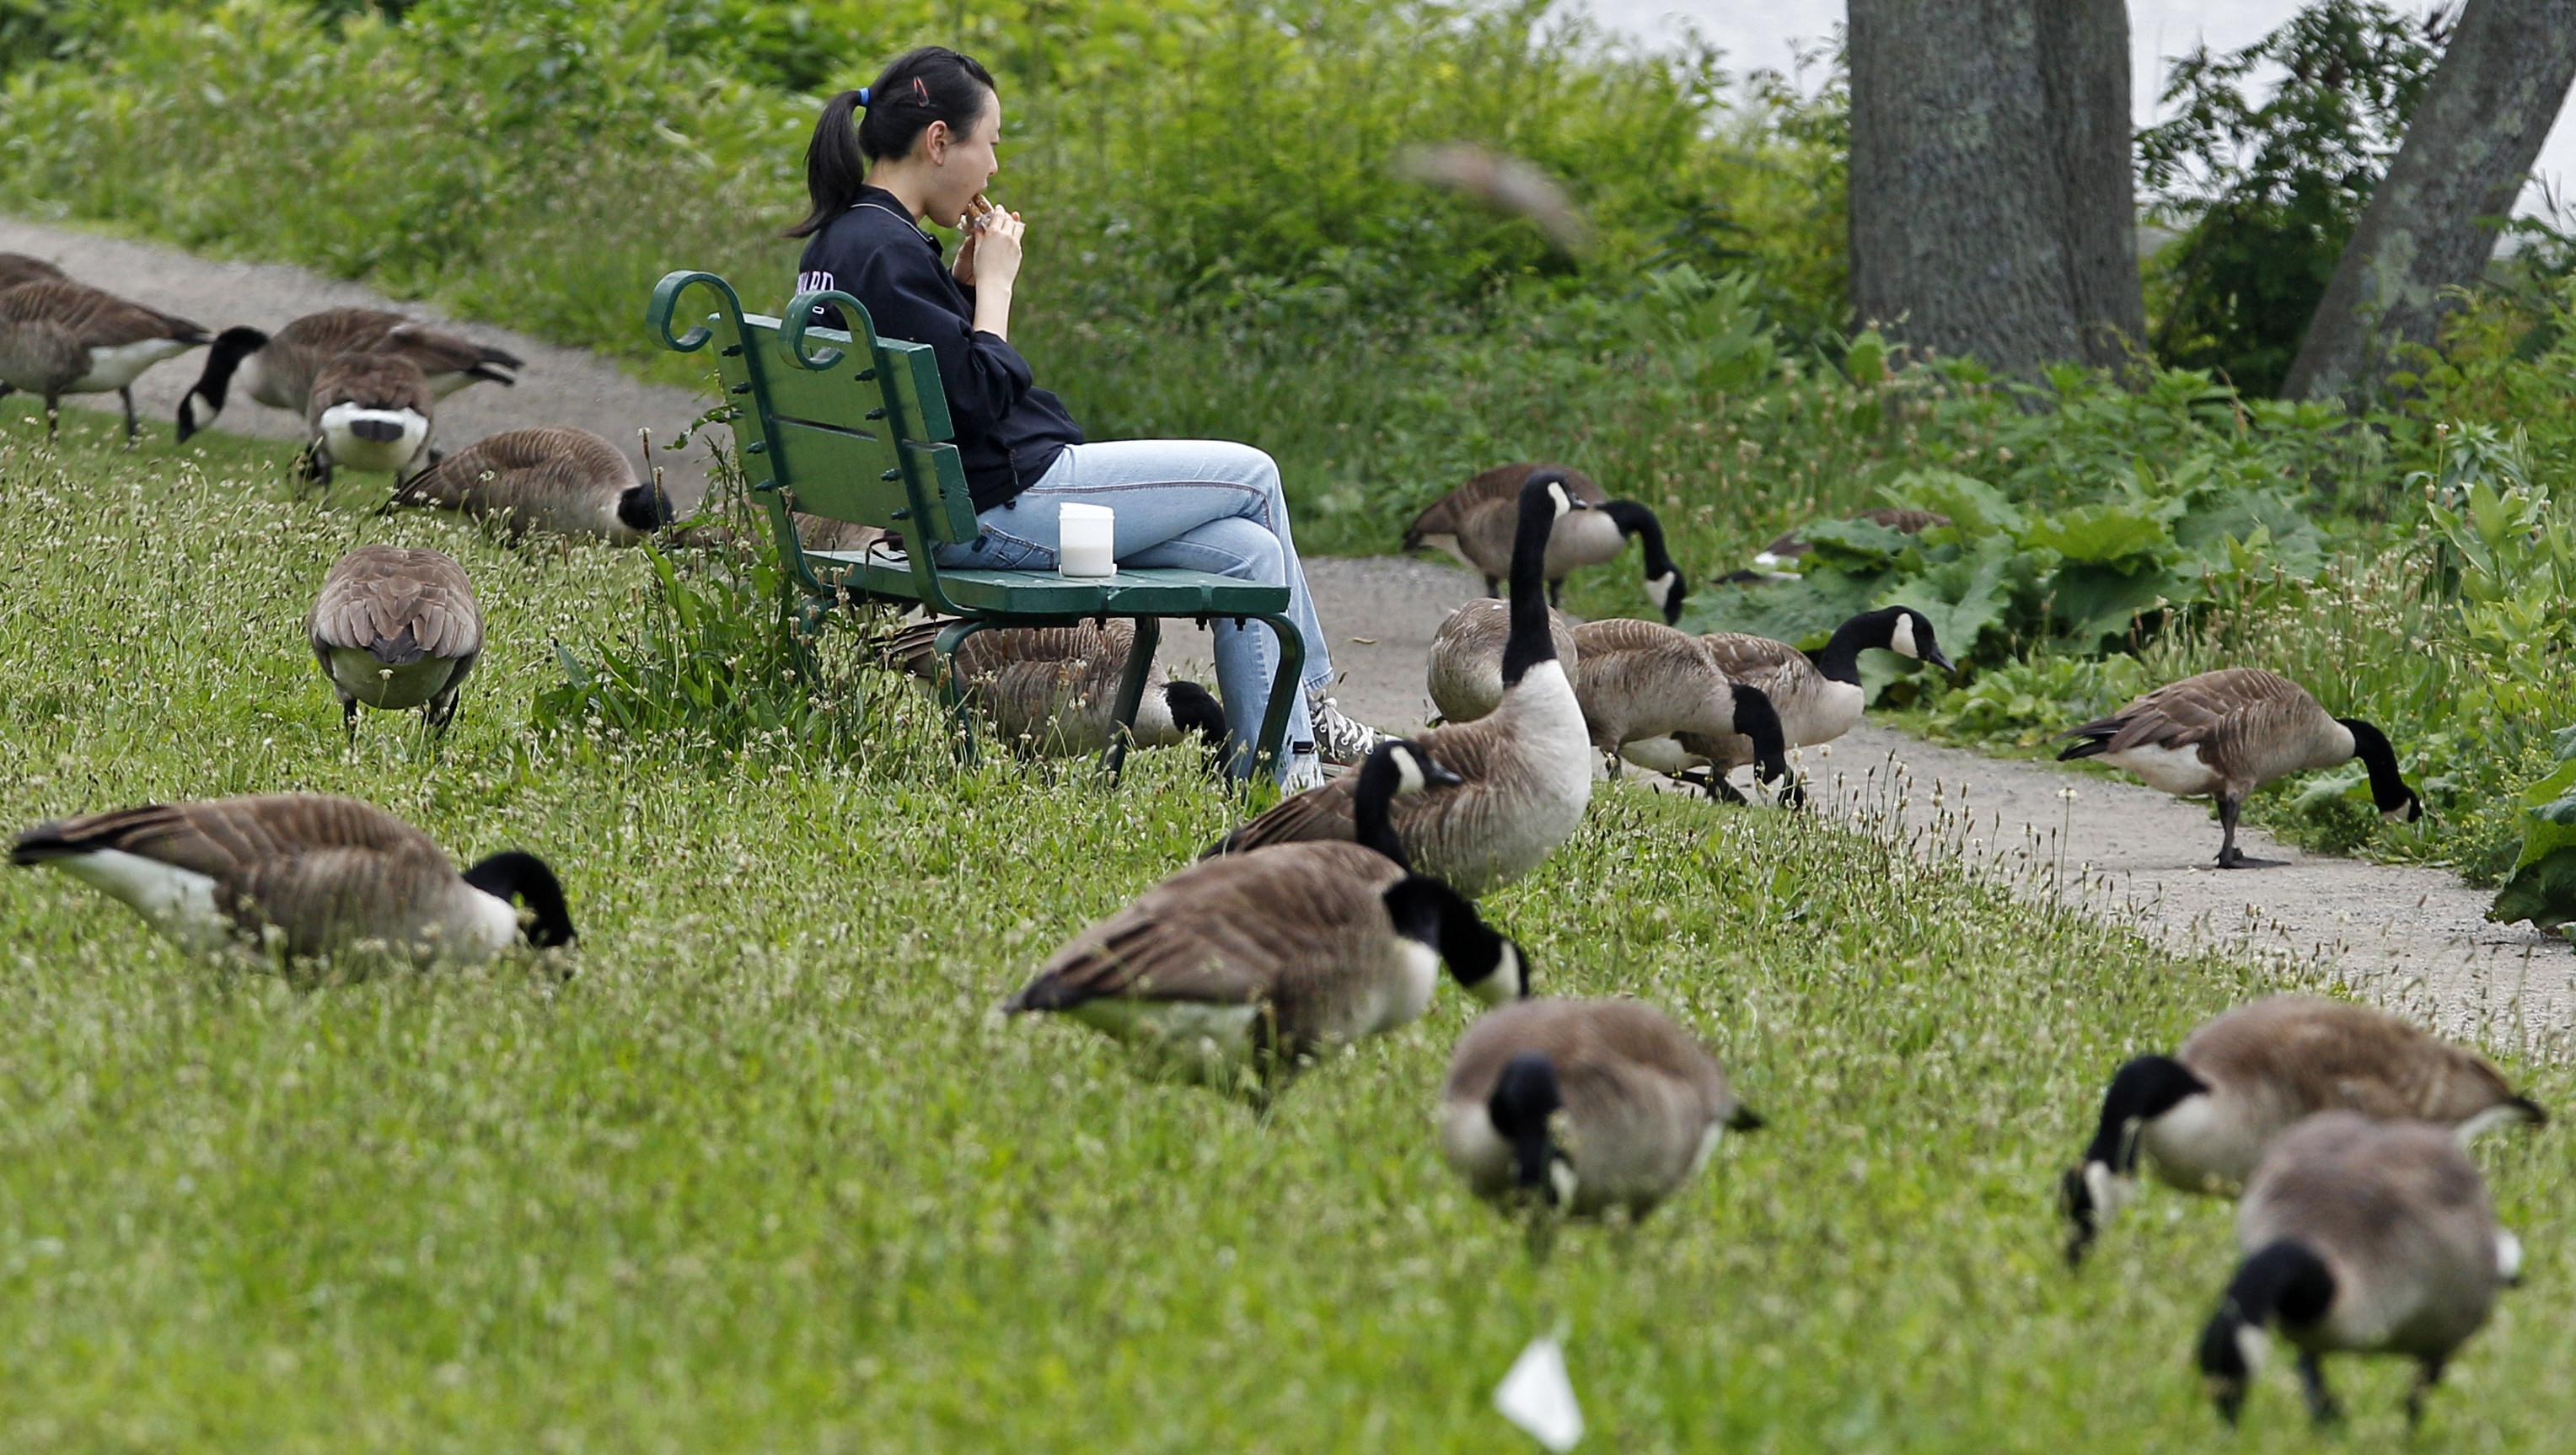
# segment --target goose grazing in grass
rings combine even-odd
[[[606,439],[580,428],[550,425],[496,433],[446,457],[402,483],[391,503],[448,510],[500,523],[514,541],[535,531],[629,546],[672,524],[672,503],[658,486],[640,482],[625,456]]]
[[[2079,1165],[2062,1180],[2062,1206],[2073,1228],[2066,1257],[2078,1263],[2104,1221],[2132,1196],[2141,1152],[2163,1182],[2186,1191],[2230,1193],[2244,1185],[2271,1142],[2291,1125],[2317,1112],[2341,1109],[2383,1118],[2415,1119],[2454,1127],[2463,1140],[2504,1122],[2545,1123],[2543,1108],[2512,1090],[2498,1070],[2476,1053],[2372,1007],[2314,996],[2282,995],[2259,1000],[2215,1017],[2192,1032],[2172,1056],[2142,1055],[2119,1068],[2104,1095],[2096,1133]]]
[[[1525,1198],[1574,1216],[1594,1216],[1616,1207],[1640,1217],[1699,1173],[1722,1132],[1757,1130],[1764,1122],[1735,1096],[1723,1068],[1697,1040],[1647,1004],[1625,1000],[1539,999],[1500,1008],[1472,1024],[1455,1047],[1443,1095],[1441,1136],[1445,1158],[1479,1196],[1498,1202]]]
[[[306,468],[310,479],[328,487],[339,468],[389,473],[400,480],[428,457],[435,397],[420,367],[398,354],[343,354],[326,363],[316,378],[307,401],[307,422],[313,433]]]
[[[1096,754],[1110,746],[1117,694],[1134,640],[1134,623],[1120,618],[1101,625],[989,628],[969,637],[954,655],[953,666],[969,703],[984,713],[1004,740],[1023,750],[1068,755]],[[1218,700],[1200,683],[1167,678],[1159,665],[1150,668],[1134,724],[1133,741],[1140,747],[1166,746],[1197,736],[1221,769],[1227,732]],[[938,618],[905,625],[888,641],[888,657],[900,670],[935,686],[940,676],[934,641],[953,620]]]
[[[1740,633],[1712,633],[1697,639],[1712,663],[1731,680],[1764,692],[1779,718],[1788,747],[1801,748],[1832,742],[1848,733],[1863,717],[1867,695],[1860,678],[1858,659],[1861,651],[1882,649],[1950,671],[1953,666],[1940,649],[1931,622],[1910,607],[1888,607],[1860,613],[1844,621],[1813,657],[1786,642]],[[1622,752],[1630,762],[1676,775],[1703,761],[1668,736],[1632,743]],[[1739,742],[1726,760],[1712,763],[1718,778],[1746,761]]]
[[[1793,807],[1804,799],[1787,759],[1782,723],[1768,696],[1758,688],[1732,680],[1716,667],[1695,637],[1658,623],[1621,619],[1587,622],[1573,629],[1579,655],[1574,682],[1594,747],[1615,773],[1624,744],[1667,737],[1699,761],[1715,763],[1753,762],[1759,783],[1779,802]],[[1711,777],[1709,793],[1739,802],[1743,798],[1721,774]]]
[[[1395,830],[1412,861],[1472,898],[1512,881],[1536,867],[1579,826],[1588,803],[1594,771],[1589,737],[1569,676],[1555,654],[1544,593],[1544,554],[1552,526],[1578,508],[1557,471],[1539,471],[1521,486],[1518,534],[1511,565],[1510,630],[1501,663],[1501,703],[1481,720],[1436,728],[1420,739],[1430,756],[1461,777],[1460,784],[1404,800],[1394,812]],[[1281,801],[1210,848],[1210,855],[1305,840],[1350,839],[1355,834],[1354,783],[1347,775]]]
[[[2243,799],[2255,789],[2290,774],[2363,760],[2378,810],[2391,822],[2414,822],[2423,815],[2420,796],[2404,781],[2392,746],[2382,730],[2360,719],[2331,717],[2302,686],[2274,673],[2255,668],[2227,668],[2183,679],[2139,696],[2116,713],[2081,725],[2058,736],[2079,740],[2059,754],[2060,761],[2099,757],[2173,797],[2211,796],[2216,801],[2224,836],[2215,865],[2222,870],[2273,866],[2244,856],[2235,843]]]
[[[123,405],[126,437],[130,444],[138,435],[131,385],[148,367],[210,341],[207,332],[195,323],[81,284],[60,279],[25,282],[0,292],[0,383],[43,397],[50,437],[57,432],[60,398],[66,394],[115,392]]]
[[[560,883],[541,858],[517,850],[490,855],[460,875],[434,841],[401,818],[361,801],[328,795],[282,794],[135,807],[39,824],[16,836],[12,863],[53,867],[126,903],[162,934],[196,952],[246,949],[295,959],[374,950],[416,962],[481,963],[522,939],[541,949],[565,945],[575,937]],[[523,930],[518,903],[533,915]]]
[[[1166,879],[1119,912],[1088,927],[1054,955],[1004,1007],[1007,1013],[1054,1012],[1068,1015],[1123,1040],[1148,1044],[1201,1073],[1252,1070],[1269,1086],[1330,1050],[1416,1020],[1429,1005],[1441,960],[1464,989],[1490,1005],[1527,994],[1530,970],[1520,948],[1482,922],[1472,903],[1440,881],[1412,873],[1389,819],[1393,804],[1457,781],[1419,742],[1392,739],[1375,747],[1356,774],[1357,842],[1305,842],[1201,861]]]
[[[17,252],[0,252],[0,291],[26,283],[70,281],[68,275],[58,266],[47,260]]]
[[[258,403],[303,414],[318,376],[330,361],[344,354],[397,354],[419,367],[436,399],[481,380],[511,386],[523,361],[516,355],[420,324],[388,310],[352,307],[328,309],[299,317],[272,334],[247,326],[228,328],[214,338],[199,380],[182,400],[177,415],[177,438],[182,441],[211,424],[225,406],[236,383]]]
[[[1794,530],[1782,533],[1753,558],[1754,571],[1738,573],[1729,580],[1797,579],[1799,559],[1812,550],[1812,545]],[[1929,529],[1951,525],[1951,519],[1940,512],[1906,508],[1872,508],[1855,513],[1845,519],[1876,525],[1907,535],[1918,535]]]
[[[2272,1330],[2300,1351],[2299,1370],[2313,1421],[2328,1424],[2341,1413],[2324,1380],[2322,1357],[2337,1352],[2390,1354],[2414,1359],[2419,1375],[2404,1404],[2410,1427],[2420,1421],[2423,1403],[2457,1350],[2487,1322],[2500,1289],[2519,1281],[2520,1241],[2498,1224],[2480,1171],[2445,1130],[2420,1122],[2386,1122],[2339,1110],[2314,1116],[2283,1133],[2263,1158],[2240,1206],[2237,1232],[2243,1256],[2199,1342],[2197,1360],[2216,1407],[2231,1426],[2237,1421]]]
[[[1519,463],[1499,467],[1475,476],[1423,511],[1408,527],[1401,546],[1408,551],[1427,546],[1445,550],[1482,575],[1490,595],[1508,574],[1515,547],[1519,497],[1527,481],[1544,475],[1561,480],[1570,498],[1592,512],[1560,521],[1546,546],[1545,572],[1550,602],[1560,599],[1563,580],[1573,570],[1614,560],[1632,535],[1641,541],[1647,596],[1668,624],[1679,620],[1687,592],[1683,577],[1667,553],[1663,529],[1651,509],[1633,500],[1613,500],[1589,478],[1562,466]]]
[[[1428,660],[1428,691],[1444,722],[1461,723],[1483,718],[1501,704],[1503,694],[1502,661],[1510,629],[1511,609],[1507,601],[1485,598],[1468,602],[1450,613],[1435,633]],[[1561,613],[1551,609],[1548,614],[1548,632],[1559,662],[1570,674],[1580,671],[1579,651],[1572,626]]]
[[[475,667],[483,645],[484,623],[469,580],[456,560],[439,551],[372,545],[350,551],[331,568],[308,615],[308,638],[320,667],[340,700],[347,732],[354,738],[359,705],[385,710],[421,709],[427,727],[442,731],[454,717],[460,688]]]

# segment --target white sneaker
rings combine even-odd
[[[1285,794],[1295,794],[1320,785],[1324,782],[1323,766],[1317,754],[1311,748],[1301,745],[1291,751],[1287,768],[1279,781]]]
[[[1375,746],[1389,739],[1389,735],[1345,715],[1328,694],[1309,688],[1307,702],[1318,754],[1324,762],[1339,766],[1354,766],[1363,761]]]

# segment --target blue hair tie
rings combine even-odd
[[[857,104],[863,108],[868,106],[870,101],[870,88],[862,87],[857,90]]]

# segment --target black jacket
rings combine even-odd
[[[973,291],[958,284],[944,263],[940,243],[913,223],[903,203],[883,189],[866,187],[855,204],[809,238],[800,261],[799,290],[836,288],[861,300],[881,337],[930,345],[934,350],[974,508],[980,512],[1011,499],[1042,476],[1067,446],[1084,441],[1083,433],[1054,393],[1034,387],[1030,366],[1005,339],[973,329]],[[823,327],[845,328],[836,309],[819,308],[814,321]]]

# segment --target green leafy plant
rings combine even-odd
[[[2561,931],[2576,920],[2576,726],[2555,735],[2557,768],[2524,792],[2521,802],[2524,837],[2510,877],[2499,893],[2489,917],[2504,922],[2527,920],[2544,930]]]

